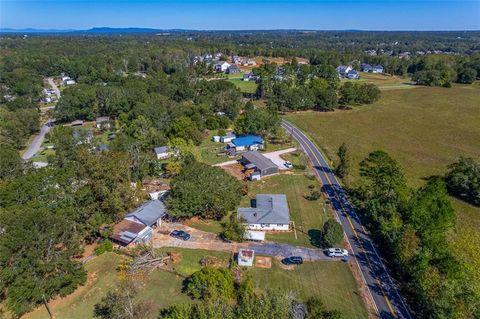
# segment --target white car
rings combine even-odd
[[[289,168],[293,168],[293,164],[291,162],[287,161],[285,161],[284,164],[285,167],[291,169]]]
[[[343,257],[348,256],[348,252],[346,249],[336,248],[329,248],[327,251],[327,255],[331,257]]]

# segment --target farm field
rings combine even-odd
[[[380,100],[372,105],[357,107],[351,110],[326,113],[318,113],[310,112],[286,115],[286,119],[290,120],[311,136],[327,155],[331,159],[335,160],[338,147],[342,142],[346,142],[352,161],[352,173],[348,183],[354,183],[358,176],[358,163],[372,151],[378,149],[383,149],[400,162],[404,169],[410,186],[421,186],[427,176],[444,174],[447,165],[453,162],[461,155],[480,159],[480,90],[478,85],[468,86],[456,85],[449,89],[441,88],[419,87],[412,90],[392,90],[384,91]],[[451,236],[451,245],[461,252],[458,256],[467,262],[467,266],[472,270],[476,278],[475,282],[480,282],[480,209],[452,198],[452,202],[457,214],[457,225]]]
[[[305,298],[316,296],[322,298],[328,307],[341,310],[347,318],[367,318],[366,311],[358,294],[355,281],[346,263],[328,261],[307,263],[293,270],[285,270],[280,268],[277,261],[273,261],[271,269],[261,269],[255,268],[248,270],[252,273],[256,289],[279,288],[294,292],[298,297]],[[113,253],[106,253],[86,263],[89,281],[85,286],[80,288],[73,294],[61,300],[61,302],[55,301],[50,303],[51,309],[55,318],[68,318],[75,319],[92,318],[94,304],[100,301],[107,291],[113,288],[118,280],[116,276],[116,269],[122,257]],[[150,318],[158,318],[158,310],[174,303],[187,303],[192,301],[189,297],[181,292],[183,277],[161,270],[155,270],[145,280],[145,285],[140,289],[139,298],[154,305]],[[169,249],[165,248],[160,251],[180,253],[180,259],[174,266],[176,271],[183,276],[188,276],[201,268],[199,261],[206,256],[213,256],[223,265],[229,265],[231,255],[227,253],[214,252],[199,250],[191,250],[175,248]],[[43,306],[22,318],[33,319],[48,319],[48,314]]]

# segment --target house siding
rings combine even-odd
[[[289,224],[258,224],[254,223],[256,224],[246,224],[247,229],[252,230],[274,231],[289,231]]]

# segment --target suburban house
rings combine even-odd
[[[227,144],[227,150],[233,150],[236,152],[250,150],[254,150],[263,149],[263,146],[264,142],[262,137],[257,135],[244,135],[246,136],[241,136],[237,137]]]
[[[373,68],[370,64],[362,64],[361,67],[361,71],[364,72],[372,72]]]
[[[125,219],[151,227],[155,227],[161,225],[161,220],[166,214],[166,207],[164,203],[160,198],[156,200],[149,200],[143,203],[142,205],[132,212],[126,215]]]
[[[345,66],[341,65],[336,68],[336,70],[339,76],[344,77],[346,76],[349,71],[353,70],[352,66]]]
[[[227,68],[226,73],[231,74],[236,74],[241,72],[239,68],[235,65],[231,65]]]
[[[220,142],[225,143],[229,143],[233,141],[236,137],[236,135],[232,132],[227,132],[226,135],[220,137]]]
[[[346,75],[347,78],[350,79],[359,79],[360,77],[359,73],[355,70],[350,70]]]
[[[224,61],[219,61],[221,62],[216,63],[214,67],[216,72],[226,72],[227,69],[231,66],[228,62]]]
[[[125,247],[136,244],[142,243],[146,243],[152,239],[153,235],[153,230],[152,228],[141,223],[125,219],[118,224],[114,226],[112,235],[110,237],[111,240],[120,246]]]
[[[96,118],[96,127],[99,129],[109,129],[110,127],[110,118],[107,116],[104,116]]]
[[[255,200],[252,200],[252,207],[246,208],[238,208],[237,213],[237,218],[245,220],[245,225],[247,229],[252,230],[277,231],[288,231],[290,226],[290,221],[288,204],[286,194],[257,194]]]
[[[155,156],[156,154],[157,159],[161,160],[162,159],[166,159],[170,157],[171,156],[171,152],[170,152],[168,147],[166,146],[162,146],[154,148]]]
[[[236,64],[241,64],[243,59],[240,57],[236,55],[233,55],[232,58],[232,62]]]
[[[244,153],[239,161],[247,169],[253,169],[254,171],[250,177],[251,180],[256,180],[262,177],[279,173],[279,168],[273,161],[261,154],[257,151],[249,151]]]
[[[384,68],[380,65],[375,65],[374,67],[373,65],[372,72],[373,73],[382,73],[384,72]]]
[[[240,251],[239,249],[237,260],[239,266],[246,266],[250,267],[253,266],[254,256],[254,251],[250,249],[241,249]]]

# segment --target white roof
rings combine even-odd
[[[260,241],[264,241],[265,239],[265,232],[259,231],[255,231],[249,230],[245,232],[245,239],[250,240]]]

